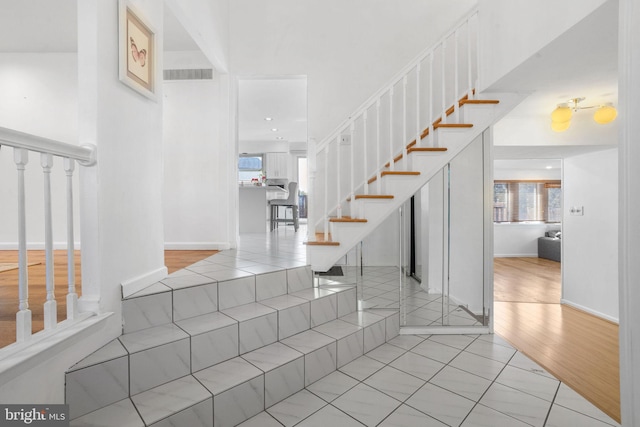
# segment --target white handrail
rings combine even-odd
[[[11,129],[0,127],[0,145],[5,145],[16,148],[19,148],[40,153],[50,154],[56,156],[76,160],[81,164],[85,166],[90,166],[96,164],[97,154],[97,149],[95,145],[89,144],[85,144],[80,146],[29,134]]]
[[[458,100],[464,96],[472,98],[475,89],[469,84],[475,83],[472,77],[474,70],[476,80],[480,69],[477,60],[472,65],[471,44],[472,23],[478,12],[474,10],[462,19],[436,43],[420,54],[391,79],[391,83],[381,88],[316,146],[317,154],[325,153],[325,169],[317,171],[324,179],[324,207],[309,227],[314,228],[324,222],[325,237],[328,236],[328,215],[342,216],[345,192],[341,182],[342,177],[350,180],[346,200],[354,200],[357,190],[369,194],[369,176],[375,173],[377,193],[381,190],[381,172],[386,167],[381,162],[386,162],[390,171],[396,170],[395,159],[405,159],[397,167],[402,168],[408,165],[408,144],[412,133],[409,129],[409,108],[415,107],[416,127],[416,139],[412,142],[424,147],[422,135],[428,131],[430,141],[428,145],[435,147],[439,146],[434,129],[434,123],[448,124],[447,115],[451,112],[455,113],[452,118],[459,122],[460,118]],[[366,137],[367,113],[370,108],[376,108],[376,133],[375,150],[377,165],[375,171],[367,169],[369,152],[366,146],[363,150],[364,161],[354,153],[355,138],[354,129],[357,121],[364,121],[364,144],[369,142]],[[421,106],[421,64],[427,61],[429,70],[428,83],[428,117],[423,119],[420,114]],[[415,70],[416,102],[409,107],[407,88],[410,76]],[[466,43],[467,47],[466,58],[460,59],[460,31],[467,31]],[[342,155],[341,140],[344,133],[350,133],[350,151]],[[467,81],[460,82],[460,69],[465,61],[468,72]],[[328,197],[328,186],[337,188],[336,203]],[[380,107],[381,101],[388,101],[388,111],[381,115]],[[335,143],[336,160],[333,165],[328,159]],[[357,180],[362,176],[362,182],[356,182],[355,169],[361,165],[363,169]],[[355,203],[351,203],[350,215],[357,217]],[[439,86],[439,94],[434,93],[434,83]],[[382,135],[380,127],[382,120],[385,127]],[[440,60],[438,67],[434,67],[434,60]],[[382,145],[381,137],[389,140]],[[462,92],[460,86],[468,86]],[[477,41],[477,26],[474,32]]]
[[[45,331],[55,330],[59,323],[57,317],[57,304],[54,292],[54,278],[52,212],[51,172],[54,165],[53,156],[61,157],[64,162],[64,169],[66,177],[66,198],[68,247],[67,252],[68,273],[69,279],[67,299],[67,320],[78,318],[78,301],[75,285],[73,227],[73,198],[72,181],[75,161],[84,166],[96,165],[96,148],[93,144],[80,146],[29,134],[11,129],[0,127],[0,147],[5,146],[12,147],[18,176],[17,202],[18,206],[18,249],[19,279],[18,284],[19,302],[16,317],[16,342],[22,343],[32,339],[32,314],[29,308],[26,233],[27,225],[26,220],[27,216],[25,202],[25,171],[30,151],[40,154],[44,185],[44,212],[46,291],[46,301],[44,305],[44,325]]]

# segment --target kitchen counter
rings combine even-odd
[[[268,200],[279,198],[287,198],[288,191],[276,186],[239,185],[239,229],[240,233],[260,233],[269,231]]]

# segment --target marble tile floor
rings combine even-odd
[[[439,326],[444,325],[467,326],[477,326],[481,325],[477,318],[452,300],[445,304],[441,294],[427,292],[421,287],[419,282],[410,277],[404,277],[403,294],[403,309],[401,317],[401,326]],[[321,285],[326,286],[333,284],[359,284],[359,297],[364,308],[373,310],[380,309],[400,309],[399,268],[392,266],[363,267],[362,276],[358,278],[359,268],[351,266],[342,266],[343,276],[322,276]],[[449,315],[443,317],[443,312]]]
[[[241,424],[242,427],[297,426],[394,426],[398,427],[451,426],[523,427],[614,426],[618,424],[532,361],[495,335],[435,335],[429,336],[401,335],[369,352]]]
[[[400,335],[386,343],[365,350],[364,355],[344,364],[339,363],[336,371],[318,366],[318,371],[305,376],[304,388],[263,411],[266,396],[257,396],[255,416],[238,425],[245,426],[456,426],[614,426],[618,424],[496,335]],[[260,370],[246,363],[248,369],[245,389],[233,388],[233,393],[223,393],[209,384],[205,371],[193,378],[188,376],[171,383],[177,390],[164,390],[167,385],[139,394],[134,401],[136,407],[150,406],[139,415],[129,399],[97,411],[109,422],[103,425],[139,425],[140,416],[146,425],[208,425],[213,401],[225,407],[238,399],[234,393],[247,394],[265,386],[256,383],[267,377],[256,376]],[[175,273],[161,285],[167,290],[190,286],[202,276],[223,280],[240,279],[250,274],[267,275],[306,265],[304,226],[296,234],[291,227],[281,227],[271,234],[241,235],[238,249],[222,252]],[[398,308],[398,269],[393,267],[366,267],[358,296],[375,308]],[[429,294],[410,284],[407,313],[422,321],[437,321],[434,307],[442,305],[439,295]],[[162,393],[177,399],[172,405],[182,408],[188,400],[193,408],[159,420],[167,414],[152,411],[162,399]],[[314,341],[318,338],[297,335],[284,341],[291,348],[295,348],[306,361],[316,353],[306,349],[308,338]],[[283,295],[287,290],[273,290],[280,280],[256,284],[256,301]],[[347,268],[343,277],[322,277],[321,285],[326,288],[355,283],[355,270]],[[295,307],[291,298],[305,298],[303,292],[297,296],[273,300],[271,304],[278,307]],[[452,306],[451,317],[466,318]],[[329,339],[326,347],[322,351],[335,352]],[[122,355],[118,353],[114,363],[121,363]],[[321,328],[304,334],[316,335]],[[160,288],[148,292],[163,294]],[[241,362],[239,357],[225,364]],[[232,418],[241,414],[224,414]],[[283,337],[291,332],[282,331]],[[247,408],[237,408],[244,413]]]
[[[388,343],[378,347],[245,422],[240,426],[400,426],[509,426],[618,426],[616,422],[496,335],[434,335],[430,336],[400,335]],[[365,267],[359,296],[370,308],[397,308],[399,272],[396,267]],[[293,255],[304,263],[303,234],[281,229],[274,235],[243,235],[239,246],[245,251],[269,250],[270,256]],[[413,280],[408,287],[408,302],[415,306],[407,309],[407,324],[414,319],[428,325],[437,322],[442,312],[441,295],[425,293]],[[324,276],[321,280],[322,287],[356,283],[355,268],[344,268],[344,276]],[[449,317],[465,325],[477,324],[476,320],[453,304]]]

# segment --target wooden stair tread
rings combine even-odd
[[[382,173],[381,171],[381,176],[388,176],[386,175],[395,176],[411,176],[420,175],[420,172],[416,171],[383,171]]]
[[[392,195],[370,195],[362,194],[360,195],[356,195],[355,197],[356,201],[358,199],[392,199],[395,197]]]
[[[473,124],[461,123],[439,123],[436,125],[434,125],[434,128],[469,128],[473,127]]]
[[[408,153],[417,152],[446,152],[448,148],[444,147],[413,147],[408,150]]]
[[[501,101],[497,100],[493,100],[489,99],[488,100],[480,99],[471,99],[473,100],[466,99],[462,99],[458,102],[460,106],[467,104],[474,105],[486,105],[497,104]]]
[[[340,244],[339,242],[329,241],[308,241],[304,242],[304,244],[310,246],[339,246]]]
[[[355,223],[364,223],[368,222],[368,220],[363,218],[353,218],[349,216],[344,216],[340,218],[334,217],[329,218],[329,221],[332,222]]]
[[[329,240],[325,240],[323,232],[316,232],[315,235],[316,240],[314,241],[308,241],[304,242],[305,245],[314,246],[339,246],[340,244],[339,242],[331,240],[331,234],[329,234],[328,239]]]

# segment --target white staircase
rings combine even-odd
[[[313,271],[326,271],[377,227],[386,218],[400,207],[476,138],[522,100],[525,95],[505,93],[477,93],[477,14],[472,14],[438,43],[423,53],[393,78],[391,82],[368,100],[331,134],[316,147],[308,147],[316,153],[310,156],[310,205],[307,257]]]
[[[393,171],[388,164],[383,166],[378,174],[373,175],[368,181],[369,190],[365,192],[362,185],[356,189],[354,196],[348,195],[341,204],[342,217],[338,218],[337,207],[322,216],[327,219],[328,227],[326,237],[321,223],[316,229],[315,236],[309,235],[307,255],[313,271],[326,271],[384,221],[387,217],[401,206],[464,149],[470,143],[484,131],[517,105],[523,99],[523,95],[503,93],[491,95],[491,100],[500,102],[488,104],[464,104],[466,123],[472,127],[463,127],[437,128],[439,147],[418,147],[413,143],[406,151],[406,155],[402,153],[395,156]]]

